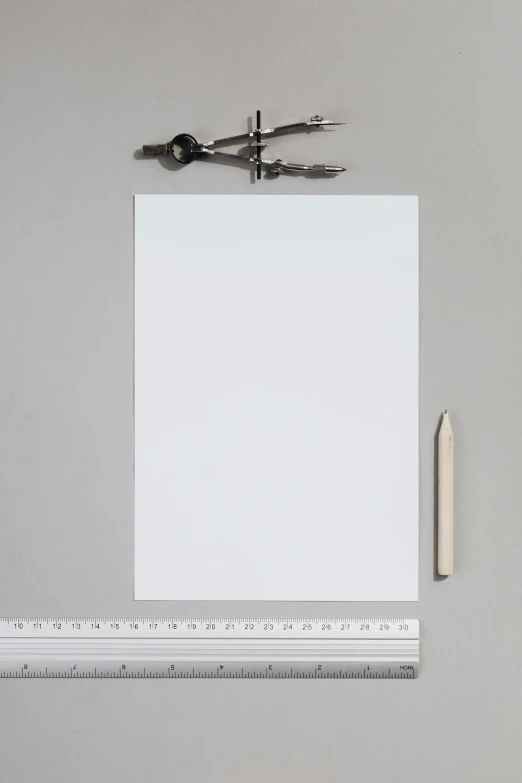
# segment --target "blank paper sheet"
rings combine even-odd
[[[227,196],[141,195],[135,197],[135,598],[148,600],[401,601],[418,599],[418,204],[416,196]]]

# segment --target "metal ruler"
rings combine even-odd
[[[12,617],[0,619],[0,678],[135,678],[300,679],[413,679],[418,675],[419,655],[419,620],[388,619],[214,618],[44,618]]]

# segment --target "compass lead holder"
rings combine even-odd
[[[309,172],[318,175],[336,174],[347,170],[341,166],[318,164],[303,164],[287,162],[280,159],[272,160],[262,157],[262,150],[270,145],[263,138],[266,137],[304,129],[346,124],[325,119],[318,115],[312,116],[308,122],[299,122],[266,129],[261,128],[261,116],[258,110],[257,115],[257,128],[251,132],[200,143],[191,134],[185,133],[178,134],[168,143],[142,146],[143,154],[147,156],[155,155],[169,155],[182,164],[187,164],[204,154],[243,161],[256,166],[258,180],[260,177],[261,167],[266,165],[272,174],[278,175],[290,172]],[[246,139],[250,139],[248,146],[255,150],[255,154],[229,153],[214,149],[218,146],[236,142]]]

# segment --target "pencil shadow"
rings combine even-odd
[[[443,414],[441,413],[438,422],[434,437],[434,476],[433,499],[433,577],[434,581],[443,581],[447,579],[447,575],[440,575],[438,572],[438,481],[439,475],[438,452],[438,441],[443,419]]]

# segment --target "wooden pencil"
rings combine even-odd
[[[444,412],[438,439],[438,575],[449,575],[453,573],[454,563],[453,551],[454,547],[454,439],[450,420],[447,411]]]

